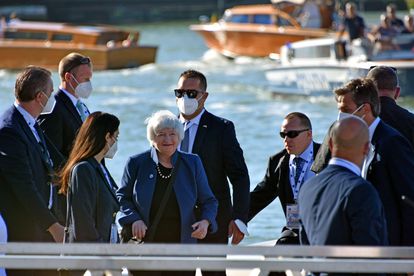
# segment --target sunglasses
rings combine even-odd
[[[184,94],[187,94],[188,98],[196,98],[199,92],[199,91],[192,89],[174,89],[175,95],[178,98],[180,98],[184,96]]]
[[[73,63],[72,66],[70,66],[67,70],[67,72],[69,72],[76,67],[83,64],[89,64],[91,63],[91,59],[88,57],[84,57],[80,59]]]
[[[382,66],[380,67],[385,67],[389,68],[395,72],[396,74],[397,72],[397,68],[389,66]],[[375,68],[380,66],[375,65],[373,66],[369,66],[371,67],[367,70],[370,71]]]
[[[301,130],[293,130],[286,132],[280,132],[280,135],[282,139],[285,139],[286,137],[291,138],[296,138],[300,133],[310,130],[308,129],[303,129]]]

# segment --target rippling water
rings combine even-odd
[[[213,113],[231,120],[235,123],[238,139],[243,149],[250,175],[251,189],[262,179],[265,173],[268,157],[282,149],[283,144],[277,133],[284,116],[289,112],[298,111],[306,113],[313,123],[315,141],[321,141],[327,128],[336,117],[336,107],[332,97],[322,98],[272,98],[266,86],[263,70],[275,65],[270,61],[262,59],[239,59],[232,62],[207,51],[200,37],[188,30],[186,23],[162,24],[139,26],[143,43],[159,45],[157,63],[134,69],[95,72],[93,78],[94,93],[86,102],[91,111],[101,110],[117,115],[121,121],[118,152],[114,159],[107,162],[109,168],[117,183],[121,179],[123,168],[128,156],[146,150],[149,146],[146,136],[145,118],[161,108],[177,112],[173,93],[179,74],[186,69],[191,68],[204,72],[208,80],[209,97],[206,103],[206,108]],[[271,205],[260,213],[249,225],[250,237],[246,238],[244,244],[277,238],[284,223],[284,217],[279,203],[276,199]],[[13,103],[13,92],[16,72],[0,71],[0,111],[2,112]],[[412,100],[406,100],[401,103],[412,110],[414,106]],[[54,85],[57,89],[59,81],[57,72],[53,72]]]

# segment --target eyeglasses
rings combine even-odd
[[[381,67],[386,67],[392,69],[396,74],[397,72],[397,68],[389,66],[382,66],[381,64]],[[375,65],[373,66],[369,66],[371,67],[367,70],[370,71],[375,68],[380,66]]]
[[[199,91],[192,89],[174,89],[175,95],[178,98],[180,98],[184,96],[184,94],[187,94],[188,98],[196,98],[199,92]]]
[[[75,62],[68,68],[67,69],[66,71],[69,72],[76,67],[83,64],[89,64],[91,63],[91,59],[88,57],[84,57],[80,59]]]
[[[308,129],[303,129],[301,130],[293,130],[285,132],[280,132],[280,135],[282,139],[285,139],[286,137],[291,138],[296,138],[300,133],[310,130]]]

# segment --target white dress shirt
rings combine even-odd
[[[189,121],[185,127],[184,131],[187,131],[185,130],[189,129],[189,145],[188,149],[191,154],[193,147],[194,143],[201,117],[204,114],[205,110],[204,108],[197,116]],[[179,119],[183,124],[186,122],[186,121],[181,115]],[[180,144],[178,148],[181,148],[181,144]]]
[[[369,134],[370,148],[366,157],[365,158],[362,169],[361,174],[361,175],[365,180],[367,176],[368,169],[374,157],[375,153],[375,148],[373,144],[371,143],[373,135],[380,121],[381,121],[379,117],[377,117],[371,124],[368,129],[369,130]]]
[[[330,159],[329,164],[332,165],[337,165],[346,168],[350,170],[354,173],[359,176],[361,175],[361,169],[355,164],[347,160],[341,158],[335,157],[334,157]]]

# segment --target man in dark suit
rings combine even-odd
[[[299,193],[298,203],[300,207],[299,212],[302,226],[301,231],[301,240],[302,244],[319,245],[388,245],[385,216],[382,204],[378,194],[373,185],[361,177],[361,170],[365,157],[369,150],[369,134],[368,127],[365,122],[356,116],[352,116],[336,122],[330,130],[329,147],[332,153],[332,157],[327,168],[304,184]]]
[[[209,235],[200,243],[228,243],[228,237],[232,236],[232,243],[237,244],[243,239],[244,235],[243,231],[247,224],[247,216],[249,205],[249,179],[247,167],[245,163],[242,150],[237,140],[233,122],[214,115],[205,110],[204,104],[208,96],[206,77],[201,73],[194,70],[189,70],[181,73],[178,83],[178,89],[175,89],[176,100],[180,113],[180,119],[185,125],[185,136],[180,147],[181,151],[191,152],[199,155],[201,159],[207,175],[209,184],[219,203],[217,219],[218,231],[214,234]],[[233,206],[231,199],[228,177],[231,183],[233,191]]]
[[[57,148],[57,151],[51,153],[51,157],[54,163],[55,169],[59,170],[67,160],[77,133],[82,123],[90,113],[86,106],[81,100],[81,98],[88,98],[92,90],[91,80],[92,76],[92,64],[90,58],[77,53],[70,53],[61,60],[59,64],[59,73],[61,81],[59,90],[54,96],[56,103],[52,111],[39,116],[38,123],[48,137],[48,146]],[[61,224],[66,223],[66,198],[62,195],[57,195],[56,213]]]
[[[89,113],[87,108],[80,98],[88,98],[93,89],[90,81],[92,77],[92,64],[89,58],[77,53],[71,53],[64,57],[59,64],[59,72],[61,83],[58,91],[55,96],[56,102],[55,106],[51,112],[40,116],[38,120],[41,127],[62,155],[67,159],[78,130]],[[52,155],[52,159],[57,160]]]
[[[299,229],[299,222],[294,220],[297,215],[297,208],[295,208],[298,192],[301,185],[306,181],[315,175],[310,169],[320,145],[314,142],[312,138],[312,128],[310,120],[304,113],[294,112],[287,115],[282,123],[280,135],[284,141],[284,145],[285,149],[270,157],[265,175],[263,179],[250,194],[250,206],[248,218],[249,221],[256,215],[273,201],[278,196],[287,221],[287,226],[295,229]],[[298,166],[298,158],[300,158],[302,164]]]
[[[369,127],[370,140],[371,144],[370,150],[365,160],[362,170],[362,176],[374,185],[378,192],[383,203],[387,221],[389,244],[395,246],[414,246],[414,213],[407,207],[400,197],[414,198],[414,152],[408,140],[397,131],[379,118],[380,109],[380,105],[377,88],[372,80],[363,78],[352,80],[339,89],[335,90],[335,95],[339,112],[340,110],[339,118],[347,117],[350,113],[360,117],[366,122]],[[326,160],[326,156],[321,156],[320,160]]]
[[[369,71],[366,78],[372,79],[377,87],[380,99],[381,109],[379,117],[385,122],[400,132],[411,144],[414,148],[414,114],[405,109],[397,104],[396,101],[400,95],[400,89],[396,69],[385,66],[376,66]]]
[[[45,107],[50,105],[53,100],[51,96],[53,89],[53,84],[50,72],[42,68],[33,66],[25,68],[18,76],[15,85],[15,95],[16,99],[14,105],[4,112],[0,119],[0,211],[8,227],[8,240],[14,242],[49,242],[53,241],[62,242],[63,238],[63,227],[59,223],[51,210],[53,205],[52,170],[52,164],[45,141],[44,135],[36,123],[36,119]],[[11,275],[29,275],[36,273],[28,271],[14,271],[7,273]],[[42,275],[39,271],[35,275]]]

